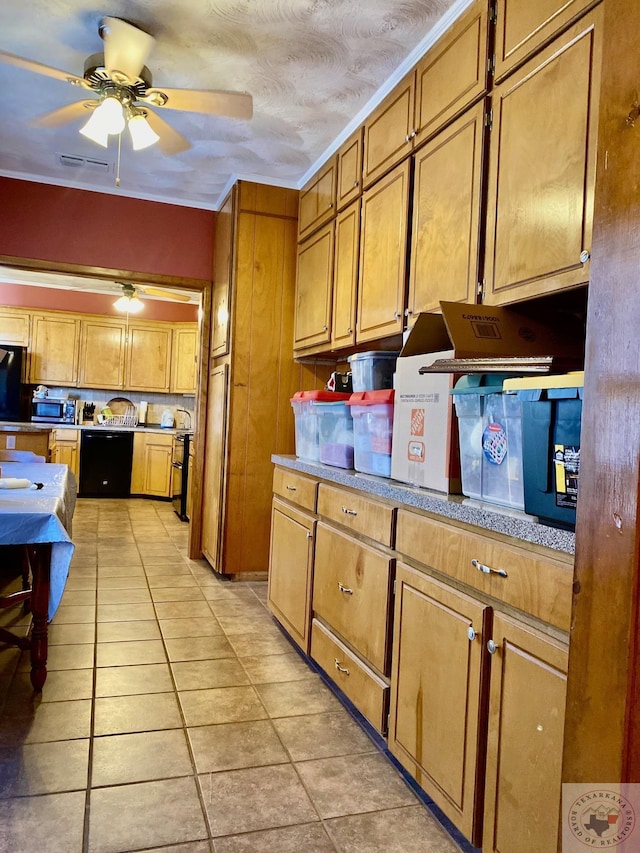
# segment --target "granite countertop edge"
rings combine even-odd
[[[370,495],[386,499],[457,521],[466,523],[509,536],[525,542],[529,542],[573,555],[575,551],[575,535],[572,531],[561,530],[538,522],[535,518],[516,511],[468,499],[462,496],[444,494],[404,484],[398,481],[303,460],[293,456],[273,454],[271,459],[274,464],[318,477],[331,482],[356,489]]]

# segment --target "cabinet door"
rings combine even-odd
[[[225,199],[216,217],[215,234],[215,245],[213,269],[213,278],[211,338],[211,356],[215,358],[225,355],[229,352],[229,341],[233,255],[232,243],[234,211],[234,192]]]
[[[78,377],[78,366],[80,331],[80,319],[73,316],[37,315],[33,317],[30,377],[30,383],[48,383],[54,385],[76,385]]]
[[[224,485],[226,473],[226,447],[228,380],[228,365],[224,364],[212,371],[209,378],[207,394],[207,424],[203,481],[202,539],[201,544],[203,554],[216,571],[222,571],[222,533],[224,518]]]
[[[364,125],[363,186],[366,188],[405,157],[412,152],[413,142],[415,79],[415,72],[412,71],[367,119]]]
[[[29,313],[24,311],[18,310],[5,309],[0,312],[0,343],[22,346],[29,346],[30,342],[30,323],[31,317]]]
[[[408,160],[364,193],[362,201],[362,221],[360,255],[360,276],[358,298],[356,339],[359,343],[402,332],[406,276],[410,164]]]
[[[493,127],[490,137],[490,162],[485,273],[487,291],[483,300],[489,304],[503,304],[542,295],[588,282],[590,274],[589,256],[591,243],[601,49],[602,7],[599,7],[493,91]]]
[[[364,130],[362,127],[342,145],[337,154],[337,192],[336,205],[339,211],[359,197],[362,190],[362,169],[363,135]]]
[[[561,770],[566,691],[567,646],[505,616],[496,614],[491,637],[497,648],[491,659],[491,668],[483,850],[488,853],[538,853],[557,850],[561,797]]]
[[[171,363],[171,327],[163,328],[148,326],[136,326],[130,325],[128,334],[127,360],[125,378],[125,386],[128,390],[151,391],[168,391],[170,387]]]
[[[335,210],[337,165],[335,155],[323,166],[316,176],[311,179],[301,191],[299,199],[298,234],[298,239],[303,240],[334,216]]]
[[[124,383],[125,352],[126,336],[124,322],[97,317],[82,320],[79,378],[79,384],[85,387],[115,389],[122,388]]]
[[[299,246],[296,282],[296,296],[294,338],[294,349],[303,349],[321,344],[327,344],[330,340],[332,296],[334,248],[334,223],[330,223],[315,235]]]
[[[197,325],[191,324],[173,328],[172,354],[172,377],[171,390],[176,393],[189,394],[195,394],[197,381],[197,366],[198,332]]]
[[[591,6],[595,0],[536,0],[535,4],[528,0],[496,0],[495,78],[498,82],[526,58],[542,46],[565,26]]]
[[[477,843],[477,811],[480,805],[479,759],[481,676],[483,655],[485,610],[481,603],[403,564],[397,564],[389,734],[389,749],[442,810],[473,843]]]
[[[417,66],[416,79],[416,146],[427,140],[449,121],[480,97],[487,91],[488,27],[488,6],[484,0],[472,4],[469,10],[455,22],[443,37],[430,49]]]
[[[51,461],[55,463],[67,465],[78,481],[79,473],[78,431],[74,430],[55,430],[50,434],[53,441],[51,452]]]
[[[309,650],[311,613],[311,591],[312,587],[315,521],[312,517],[275,499],[272,506],[268,596],[269,609],[306,654]]]
[[[335,226],[335,248],[333,288],[332,345],[334,349],[351,346],[355,343],[357,286],[358,278],[361,202],[357,201],[337,215]]]
[[[168,442],[160,442],[149,437],[145,449],[145,465],[144,494],[159,497],[171,497],[172,453],[172,444]]]
[[[438,311],[440,300],[475,303],[479,269],[479,239],[484,130],[484,106],[480,103],[435,137],[416,154],[412,222],[412,243],[407,314],[414,317],[420,312]]]

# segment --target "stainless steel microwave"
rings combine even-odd
[[[66,399],[49,397],[39,398],[33,397],[31,404],[31,422],[59,423],[64,423],[75,424],[75,401]]]

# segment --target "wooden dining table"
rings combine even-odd
[[[0,642],[9,643],[31,652],[31,682],[35,691],[42,691],[47,675],[48,623],[53,617],[61,600],[74,550],[72,539],[72,519],[76,501],[77,487],[75,477],[66,465],[43,463],[3,462],[1,466],[2,478],[16,478],[43,485],[38,489],[28,488],[0,489],[0,546],[13,546],[21,555],[23,571],[23,589],[0,598],[1,608],[24,603],[30,609],[32,617],[31,630],[27,636],[20,636],[0,627]]]

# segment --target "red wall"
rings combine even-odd
[[[215,212],[0,177],[0,255],[58,263],[88,266],[210,281],[212,273]]]

